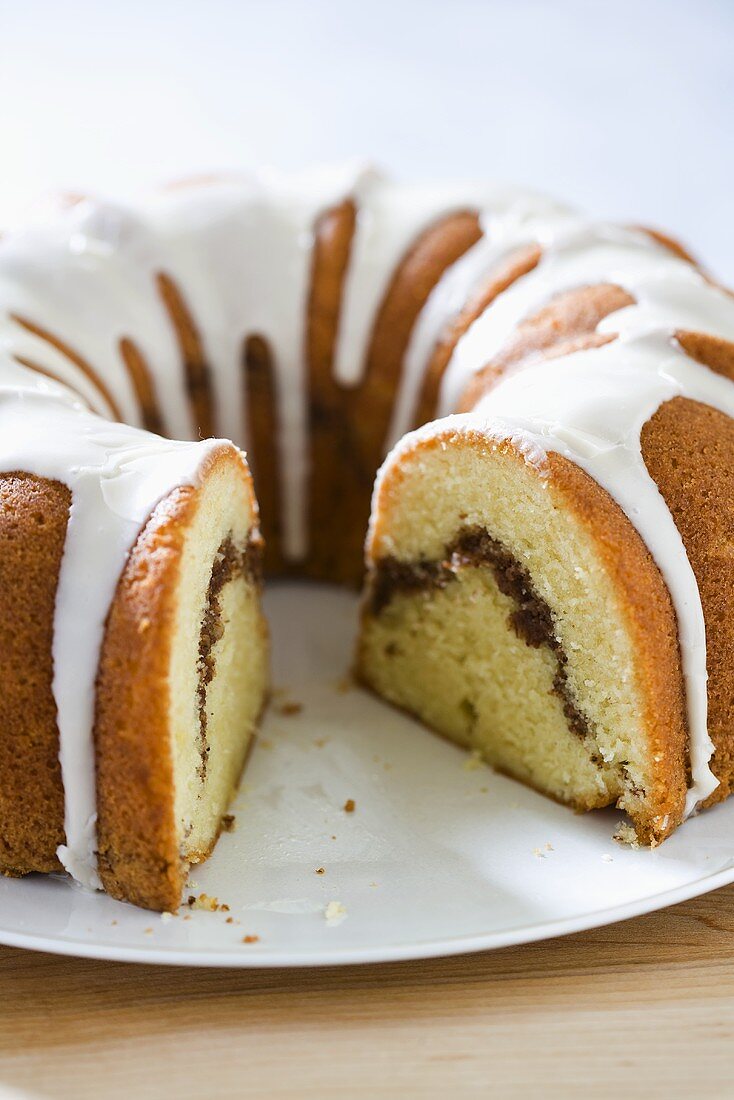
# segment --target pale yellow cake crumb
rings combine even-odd
[[[474,771],[486,766],[481,754],[475,750],[470,753],[463,762],[463,769],[467,771]]]
[[[340,924],[347,917],[347,909],[340,901],[332,900],[325,906],[324,913],[325,918],[328,925],[333,926]]]
[[[640,844],[634,829],[630,824],[620,821],[612,838],[620,845],[629,847],[635,850],[640,849]]]
[[[219,911],[228,912],[230,907],[227,903],[221,903],[217,897],[213,897],[205,893],[201,893],[197,896],[193,895],[189,895],[186,902],[189,908],[215,912]]]

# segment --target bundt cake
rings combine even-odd
[[[0,868],[11,875],[64,868],[80,881],[154,909],[175,908],[188,864],[205,857],[215,841],[267,692],[267,638],[258,600],[262,539],[248,468],[236,444],[246,448],[262,513],[266,572],[358,585],[375,470],[392,447],[375,488],[357,672],[365,684],[509,773],[579,809],[616,803],[628,811],[640,838],[655,844],[696,807],[727,795],[732,781],[732,535],[734,304],[674,242],[651,232],[591,224],[554,202],[525,192],[465,185],[434,188],[396,186],[370,170],[347,168],[286,179],[276,175],[190,181],[132,207],[75,196],[0,243],[0,703]]]

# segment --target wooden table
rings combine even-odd
[[[733,886],[657,914],[563,939],[495,952],[426,962],[300,971],[189,970],[76,960],[0,948],[0,1082],[36,1096],[85,1098],[294,1097],[322,1098],[512,1096],[638,1096],[734,1097],[734,890]]]

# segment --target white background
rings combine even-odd
[[[373,158],[400,177],[486,176],[542,187],[601,214],[669,227],[719,273],[734,280],[734,0],[547,0],[361,0],[247,0],[0,0],[0,221],[10,221],[38,192],[57,187],[125,195],[179,175],[268,163],[288,168],[353,156]]]

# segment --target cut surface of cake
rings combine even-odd
[[[579,810],[616,804],[629,813],[642,839],[649,843],[665,836],[682,817],[687,786],[686,727],[675,617],[667,590],[646,547],[599,485],[561,455],[535,465],[515,443],[470,430],[458,433],[446,430],[409,449],[381,481],[369,550],[371,565],[358,660],[359,675],[368,686],[506,773]]]

